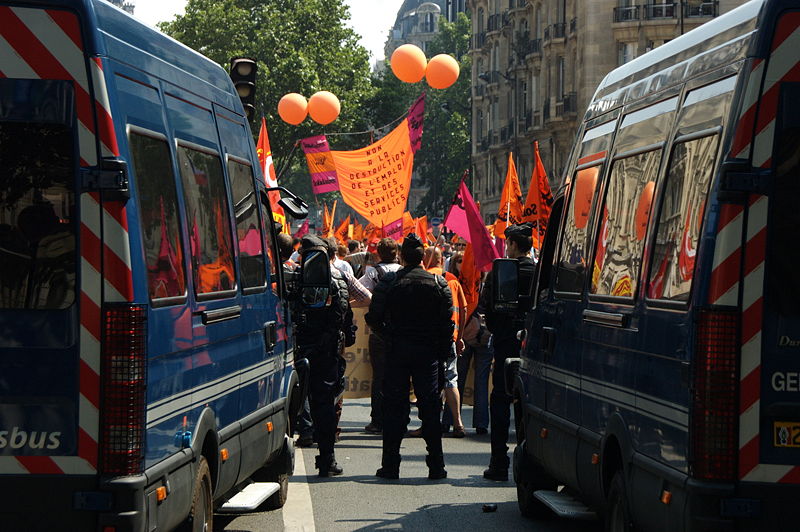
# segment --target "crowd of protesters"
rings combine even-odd
[[[493,435],[492,458],[486,479],[503,480],[509,461],[498,453],[503,450],[508,436],[507,405],[492,404],[493,415],[501,417],[499,424],[490,419],[489,381],[493,361],[493,337],[487,326],[485,297],[468,316],[462,274],[466,242],[456,237],[449,240],[443,235],[435,242],[426,242],[420,266],[424,271],[446,280],[448,297],[452,297],[452,321],[454,325],[449,351],[442,359],[439,371],[440,393],[437,429],[446,434],[452,430],[452,437],[463,438],[468,434],[462,420],[461,409],[470,366],[473,374],[472,391],[473,411],[471,428],[479,435],[486,435],[491,429],[499,434]],[[404,265],[396,241],[386,237],[368,246],[365,242],[351,240],[345,245],[334,238],[323,239],[328,247],[331,264],[346,282],[352,308],[369,307],[376,287],[388,278],[393,279]],[[378,435],[384,433],[386,405],[384,385],[387,380],[387,341],[382,335],[372,329],[368,339],[369,358],[372,369],[371,405],[370,422],[364,429],[367,433]],[[279,248],[284,270],[296,270],[300,261],[298,253],[299,241],[292,241],[288,235],[279,235]],[[299,433],[296,446],[309,447],[314,445],[313,424],[307,402],[294,428]],[[521,257],[530,250],[530,238],[511,245]],[[445,474],[442,461],[440,469],[431,469],[431,479]],[[495,387],[502,378],[503,367],[495,368]],[[408,432],[406,436],[422,436],[425,426],[420,429]],[[396,478],[391,467],[388,478]],[[341,413],[341,398],[337,409]],[[493,393],[493,403],[498,402]],[[386,475],[385,463],[382,476]]]

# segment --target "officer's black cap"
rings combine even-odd
[[[507,238],[531,238],[532,234],[533,224],[529,222],[525,222],[527,223],[512,225],[505,229],[504,234]]]
[[[301,240],[301,250],[304,251],[315,250],[319,250],[327,253],[327,245],[325,241],[318,237],[314,235],[304,235]]]
[[[404,238],[401,248],[401,252],[418,248],[424,248],[423,244],[419,237],[414,233],[412,232]]]

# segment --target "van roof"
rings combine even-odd
[[[758,15],[766,0],[753,0],[704,24],[699,27],[648,52],[619,67],[607,74],[596,90],[592,105],[587,112],[593,115],[606,111],[622,103],[624,98],[618,92],[625,87],[682,64],[684,68],[677,69],[669,82],[660,84],[660,88],[685,79],[683,74],[688,73],[685,63],[692,59],[733,42],[742,40],[743,36],[755,31]],[[725,63],[716,62],[717,67]]]

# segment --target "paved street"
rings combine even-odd
[[[424,441],[420,438],[404,439],[402,453],[401,478],[396,481],[377,479],[374,474],[380,462],[381,437],[363,433],[363,428],[369,420],[369,400],[347,400],[341,424],[343,431],[342,441],[337,444],[337,459],[346,471],[342,477],[318,480],[314,466],[315,449],[297,449],[297,469],[290,485],[289,500],[284,509],[271,512],[259,512],[238,516],[216,515],[214,531],[302,530],[306,531],[439,530],[467,526],[472,530],[521,530],[583,532],[599,532],[603,528],[597,523],[572,522],[553,518],[545,522],[534,522],[519,516],[514,482],[497,483],[484,480],[481,473],[488,462],[489,436],[477,436],[471,428],[466,439],[443,438],[448,479],[438,481],[427,481],[427,468],[424,461]],[[497,504],[497,512],[484,513],[481,506],[488,503]],[[466,427],[471,426],[471,406],[464,409]],[[416,410],[412,409],[412,428],[419,426]]]

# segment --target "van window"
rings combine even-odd
[[[0,120],[0,309],[64,309],[72,305],[75,299],[76,255],[76,233],[74,184],[77,165],[74,152],[76,142],[72,128],[63,124],[8,121]],[[35,88],[44,88],[45,84],[34,84]]]
[[[580,292],[583,286],[586,273],[589,219],[593,208],[600,167],[592,166],[578,171],[575,176],[571,188],[570,200],[565,220],[556,276],[555,290],[562,292]]]
[[[243,288],[261,287],[265,286],[266,281],[263,244],[258,216],[258,199],[254,184],[252,168],[248,165],[233,159],[228,159],[228,170],[230,178],[235,212],[241,281]]]
[[[135,173],[139,208],[139,215],[147,272],[149,296],[153,300],[181,296],[186,294],[184,263],[178,215],[177,193],[168,145],[165,138],[159,138],[131,131],[129,138],[133,169]]]
[[[798,205],[800,198],[800,159],[797,148],[800,137],[800,84],[783,82],[781,88],[780,104],[774,156],[775,175],[769,201],[768,240],[765,268],[766,298],[768,309],[776,311],[780,316],[778,323],[781,338],[795,336],[796,319],[786,321],[786,317],[796,318],[800,313],[798,302],[800,295],[800,278],[797,274],[798,261],[800,261],[800,247],[797,242],[800,231],[800,209]]]
[[[233,264],[233,250],[228,201],[220,158],[217,155],[181,144],[177,149],[180,170],[186,206],[186,217],[190,242],[195,290],[198,295],[233,290],[236,286],[235,270]]]
[[[638,277],[643,255],[644,243],[657,172],[661,158],[661,150],[653,150],[634,155],[614,161],[605,197],[595,250],[591,289],[592,294],[632,299],[636,291]]]
[[[667,173],[653,250],[647,294],[648,298],[681,301],[688,301],[691,290],[697,245],[700,235],[706,201],[713,172],[718,144],[718,135],[712,135],[676,144],[673,148]]]

